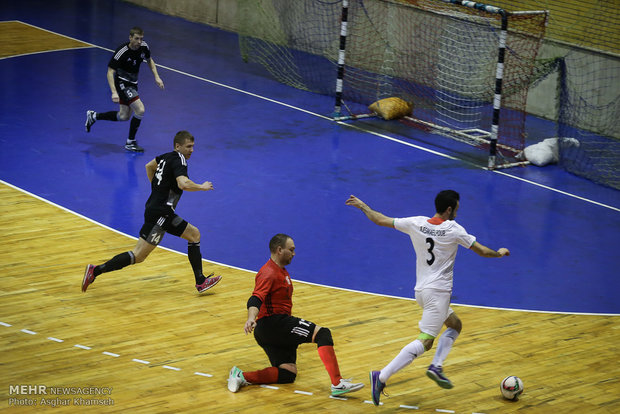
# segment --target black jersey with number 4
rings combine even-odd
[[[121,45],[116,49],[113,56],[107,65],[116,71],[116,75],[119,79],[136,84],[138,83],[138,76],[140,65],[143,61],[150,59],[150,50],[147,43],[143,41],[137,50],[133,50],[129,48],[129,42]]]
[[[145,205],[146,209],[157,212],[160,214],[172,214],[183,192],[178,186],[176,178],[180,176],[188,176],[187,162],[183,154],[175,151],[156,156],[157,168],[151,183],[152,192]]]

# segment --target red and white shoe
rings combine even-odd
[[[197,289],[199,293],[201,293],[213,287],[214,286],[221,280],[222,276],[217,275],[219,276],[211,277],[213,274],[212,272],[201,285],[196,285],[196,289]]]
[[[82,287],[81,288],[82,292],[86,291],[89,285],[93,283],[95,279],[95,277],[93,273],[95,266],[91,264],[90,264],[86,266],[86,267],[82,283]]]

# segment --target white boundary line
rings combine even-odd
[[[120,357],[120,354],[112,353],[107,351],[103,351],[102,354],[113,357],[118,358],[116,357]]]
[[[292,393],[306,396],[323,397],[323,394],[316,394],[312,392],[294,389]],[[259,384],[260,388],[276,390],[280,390],[280,387],[266,384]],[[161,368],[179,372],[183,370],[182,368],[166,365],[162,365]],[[349,401],[349,398],[341,396],[336,396],[328,395],[330,396],[327,398],[344,401]],[[149,361],[134,358],[130,361],[146,365],[150,365]],[[214,377],[213,375],[200,372],[194,372],[194,375],[197,375],[210,378]],[[119,357],[119,354],[118,354],[105,351],[101,354],[115,357]],[[418,407],[404,405],[400,405],[400,408],[418,409]],[[0,321],[0,325],[10,327],[13,325]],[[72,347],[81,347],[85,349],[92,349],[91,347],[87,347],[80,345],[75,345]],[[455,413],[453,411],[443,410],[435,409],[435,411]],[[64,342],[52,337],[48,337],[48,339],[56,339],[57,342]],[[361,403],[372,403],[366,400]],[[21,332],[27,331],[26,329],[22,329]],[[351,403],[355,402],[351,399]],[[383,406],[383,403],[379,404]]]
[[[445,158],[465,163],[471,166],[536,186],[570,197],[616,211],[620,213],[620,207],[615,207],[567,192],[542,184],[497,170],[492,170],[469,161],[418,145],[384,134],[362,128],[356,125],[346,123],[342,121],[335,121],[330,117],[272,99],[228,85],[195,75],[160,64],[155,65],[170,71],[237,92],[270,102],[332,122],[367,133],[404,145]],[[76,41],[84,43],[93,47],[112,52],[113,50],[55,32],[17,20],[10,21],[17,22],[60,36]],[[78,47],[77,49],[82,49],[86,47]],[[73,50],[71,49],[58,49],[61,50]]]
[[[74,347],[86,350],[90,350],[93,348],[79,344],[75,344]]]
[[[0,179],[0,183],[19,191],[62,210],[101,227],[137,241],[137,238],[112,228],[46,199],[28,191],[20,188]],[[587,315],[600,316],[620,316],[620,313],[599,313],[577,312],[549,311],[508,308],[453,303],[451,305],[475,308],[524,312],[547,314]],[[314,286],[317,286],[350,292],[389,298],[399,299],[411,301],[415,301],[415,299],[408,297],[404,297],[382,294],[332,286],[294,279],[296,282]],[[243,268],[202,258],[206,262],[254,274],[258,271]],[[181,255],[187,256],[188,255],[160,245],[159,248]]]

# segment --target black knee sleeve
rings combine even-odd
[[[334,345],[330,330],[327,328],[323,327],[322,326],[317,333],[315,339],[316,344],[317,342],[317,347],[326,346],[332,346]]]
[[[280,368],[278,368],[278,378],[277,383],[283,384],[288,383],[293,383],[296,377],[296,374],[286,369]]]

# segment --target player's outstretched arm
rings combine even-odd
[[[346,200],[345,204],[348,205],[353,206],[359,209],[373,222],[378,225],[393,228],[394,218],[388,217],[381,213],[372,209],[365,203],[354,195],[350,195],[350,197]]]
[[[200,184],[195,183],[186,176],[178,176],[176,179],[179,188],[184,191],[208,191],[214,189],[212,182],[206,181],[204,183]]]
[[[510,256],[510,251],[506,248],[501,248],[496,251],[485,246],[478,242],[474,242],[474,244],[469,248],[479,255],[483,257],[491,257],[489,258],[497,257]]]

